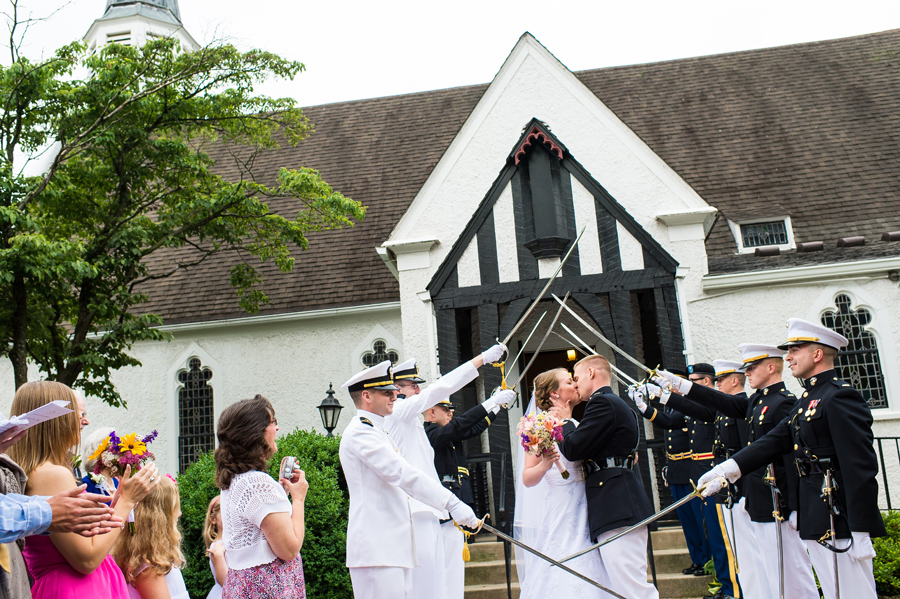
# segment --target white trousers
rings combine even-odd
[[[842,598],[861,599],[877,599],[876,585],[874,579],[872,559],[862,560],[856,560],[850,557],[848,553],[835,554],[813,540],[802,540],[806,547],[819,580],[825,599],[836,599],[835,588],[834,555],[837,555],[838,569],[838,577],[840,584],[840,594]],[[842,548],[848,544],[849,540],[838,540],[838,546]]]
[[[395,567],[368,567],[366,568],[349,568],[354,595],[354,599],[414,599],[412,592],[410,573],[412,569]]]
[[[445,595],[446,599],[463,599],[465,582],[465,566],[462,555],[464,543],[464,535],[454,524],[452,520],[441,524],[445,564]]]
[[[768,599],[774,596],[769,594],[769,584],[765,567],[762,539],[757,538],[757,523],[752,522],[745,508],[745,498],[742,497],[734,506],[731,512],[727,509],[722,510],[729,536],[735,548],[741,595],[747,599]],[[732,512],[734,523],[731,530]]]
[[[781,528],[782,534],[784,569],[784,584],[785,596],[794,599],[818,599],[819,595],[817,591],[811,562],[805,546],[799,537],[799,533],[790,527],[786,521],[778,524]],[[779,560],[776,524],[772,523],[753,523],[758,541],[760,554],[763,558],[769,586],[769,597],[779,597]]]
[[[445,591],[447,587],[445,575],[444,540],[439,519],[431,512],[419,511],[412,514],[416,558],[418,565],[411,570],[413,598],[424,598],[445,599]]]
[[[630,599],[659,599],[658,591],[647,579],[647,546],[648,532],[647,527],[642,527],[598,549],[601,559],[602,579],[596,582]],[[624,528],[617,528],[599,535],[597,542],[602,542],[620,532]]]

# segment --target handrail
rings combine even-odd
[[[507,530],[506,522],[507,470],[507,465],[510,455],[509,453],[505,452],[501,454],[500,477],[500,496],[498,508],[498,520],[501,530]],[[511,582],[511,547],[509,541],[503,540],[506,579],[508,599],[512,599]]]

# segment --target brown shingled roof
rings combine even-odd
[[[735,255],[736,246],[724,218],[719,218],[706,243],[712,274],[799,265],[815,261],[837,261],[900,254],[900,243],[879,242],[881,232],[900,230],[900,29],[851,38],[649,64],[584,71],[575,74],[587,86],[705,199],[729,218],[742,218],[761,206],[760,216],[791,215],[796,242],[823,240],[831,248],[839,237],[866,235],[865,247],[812,254],[782,253],[776,260]],[[334,188],[368,206],[367,219],[352,229],[312,234],[308,252],[298,253],[294,271],[284,274],[267,264],[263,269],[271,302],[261,310],[262,315],[399,300],[398,284],[374,251],[388,236],[487,87],[482,85],[305,108],[304,112],[315,125],[315,134],[296,148],[287,147],[265,153],[257,162],[256,177],[273,182],[279,167],[315,167]],[[227,279],[235,256],[222,256],[196,269],[147,286],[152,299],[143,309],[163,314],[166,323],[204,321],[245,316]],[[290,212],[287,201],[272,201],[273,211]]]

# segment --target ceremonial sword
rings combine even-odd
[[[558,563],[553,563],[553,565],[558,565],[566,562],[597,549],[622,537],[631,532],[657,520],[667,514],[695,498],[701,496],[702,492],[706,487],[696,488],[691,480],[692,487],[694,488],[693,492],[674,503],[657,513],[652,515],[638,523],[616,534],[609,538],[586,549],[571,555],[564,558]]]
[[[638,382],[623,371],[610,362],[609,363],[610,367],[617,376],[621,382],[625,382],[626,386],[630,385],[639,386]],[[582,340],[568,327],[563,323],[561,323],[561,327],[565,330],[585,348],[590,349],[590,355],[596,355],[596,351],[592,349]]]
[[[566,262],[573,252],[585,231],[587,227],[583,227],[567,252],[561,260],[556,270],[547,282],[537,297],[503,340],[498,342],[506,346],[544,296],[555,279],[558,276]],[[504,370],[505,359],[491,364],[501,369],[501,390],[507,389],[505,374]]]
[[[546,316],[547,312],[545,311],[539,318],[532,330],[526,338],[519,352],[515,358],[511,362],[512,364],[516,364],[524,351],[527,345],[531,338],[537,330],[542,320]]]
[[[481,527],[501,539],[511,543],[531,553],[555,566],[559,567],[565,571],[619,599],[627,599],[627,598],[604,586],[542,553],[533,548],[486,524],[485,525],[482,520]]]
[[[554,331],[555,335],[562,340],[573,347],[577,347],[579,344]],[[620,384],[629,387],[631,384],[620,376],[613,370],[613,375]],[[582,340],[582,348],[588,356],[596,354],[595,350],[589,346],[587,346]],[[614,365],[610,364],[611,368]]]
[[[780,599],[785,599],[784,586],[784,562],[783,543],[781,523],[785,519],[782,517],[779,498],[781,493],[776,484],[774,465],[768,464],[765,477],[763,479],[766,484],[770,486],[773,504],[773,515],[775,519],[777,548],[779,557],[779,593]]]
[[[616,345],[601,333],[589,324],[571,308],[566,307],[567,311],[580,323],[592,333],[611,348],[629,361],[637,367],[651,375],[655,375],[657,370],[651,369],[640,362]],[[555,294],[550,295],[558,302],[562,302]]]
[[[558,320],[569,296],[569,294],[567,294],[560,307],[555,315],[546,332],[542,338],[529,361],[520,374],[517,380],[511,386],[507,387],[514,390],[523,379],[528,370],[534,362]]]

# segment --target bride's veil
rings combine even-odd
[[[539,539],[547,486],[543,480],[534,487],[525,487],[522,480],[525,453],[521,441],[517,445],[515,466],[516,488],[515,512],[513,528],[514,538],[531,547],[539,546]],[[523,586],[529,572],[533,571],[533,566],[540,558],[516,546],[515,553],[519,583]],[[535,412],[535,399],[533,393],[523,416]]]

